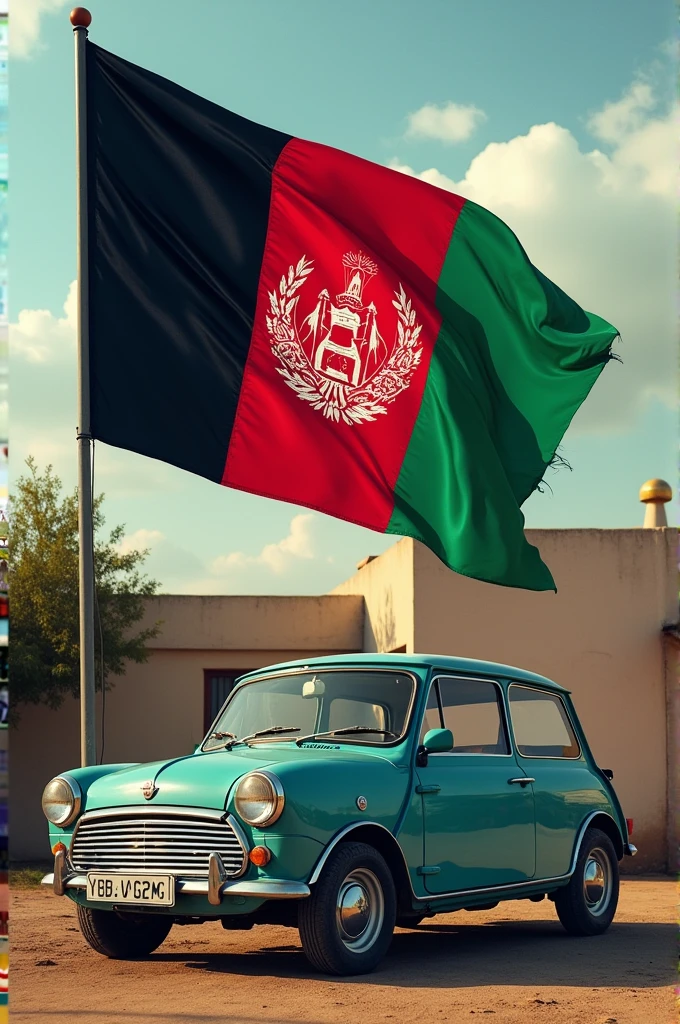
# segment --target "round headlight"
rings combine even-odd
[[[271,773],[263,771],[257,771],[244,776],[238,785],[235,796],[235,808],[242,819],[250,825],[262,827],[271,824],[277,820],[282,813],[285,801],[283,788],[278,778]]]
[[[49,822],[62,827],[67,826],[79,814],[81,803],[81,791],[77,782],[73,779],[64,776],[60,776],[51,780],[44,789],[42,800],[42,810]]]

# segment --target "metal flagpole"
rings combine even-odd
[[[87,170],[86,50],[91,14],[84,8],[74,8],[70,15],[75,44],[76,145],[77,215],[78,344],[78,425],[77,429],[78,465],[80,664],[81,765],[86,766],[96,764],[95,701],[93,510],[92,477],[92,441],[90,416],[89,343],[89,326]]]

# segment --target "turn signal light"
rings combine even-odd
[[[259,867],[265,866],[270,862],[272,854],[270,850],[266,847],[260,846],[256,846],[249,852],[249,860],[255,865]]]
[[[68,847],[62,842],[57,842],[52,848],[52,853],[56,855],[60,851],[66,852]]]
[[[633,832],[633,828],[634,820],[631,818],[626,818],[626,823],[628,836],[631,836]]]

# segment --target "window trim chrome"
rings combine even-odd
[[[494,685],[500,695],[500,701],[497,697],[500,722],[505,730],[505,736],[509,749],[508,753],[503,754],[493,753],[477,753],[458,751],[449,751],[428,753],[428,758],[471,757],[513,758],[513,744],[509,726],[508,713],[504,697],[504,689],[500,680],[489,677],[479,677],[471,675],[453,675],[449,673],[440,673],[432,676],[430,683],[430,688],[441,679],[450,679],[486,683]],[[444,710],[439,697],[439,709],[443,721],[444,719]],[[426,706],[423,711],[423,717],[426,710]],[[429,689],[426,702],[429,698]]]
[[[571,761],[585,760],[583,749],[569,709],[561,694],[537,685],[523,682],[519,682],[509,679],[507,689],[508,718],[512,731],[512,740],[517,756],[527,760],[548,760]],[[513,686],[538,691],[556,699],[561,703],[578,747],[578,754],[574,756],[538,755],[522,754],[517,743],[512,718],[510,690]]]
[[[269,679],[307,674],[311,671],[315,673],[362,671],[377,674],[402,675],[411,679],[413,686],[405,718],[403,731],[399,737],[393,741],[382,743],[345,736],[333,736],[323,737],[326,741],[336,743],[344,742],[348,744],[366,746],[381,750],[392,748],[402,744],[409,736],[420,683],[422,682],[415,672],[407,668],[367,667],[363,668],[359,665],[345,666],[334,665],[326,667],[317,665],[279,671],[271,671],[235,685],[217,714],[200,745],[200,753],[211,753],[225,749],[219,746],[208,750],[203,749],[215,725],[237,692],[246,686]],[[295,740],[294,736],[285,736],[275,737],[278,742],[286,739]]]

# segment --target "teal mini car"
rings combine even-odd
[[[567,690],[543,677],[503,665],[437,656],[353,655],[282,664],[245,675],[233,689],[202,744],[192,754],[150,764],[96,766],[69,771],[48,783],[42,798],[56,864],[44,882],[76,903],[80,928],[89,945],[104,956],[125,959],[147,956],[163,942],[173,925],[218,920],[228,929],[248,929],[260,923],[297,926],[306,956],[315,968],[331,974],[357,974],[373,970],[388,948],[395,926],[412,927],[440,912],[485,910],[504,900],[552,900],[561,923],[570,934],[593,935],[606,931],[614,916],[618,900],[620,859],[636,851],[611,781],[612,773],[596,766]]]

